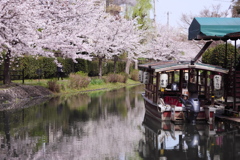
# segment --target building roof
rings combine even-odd
[[[143,64],[139,65],[139,69],[144,71],[151,70],[154,72],[162,72],[174,70],[185,70],[194,69],[205,70],[217,72],[225,74],[227,74],[229,70],[221,67],[221,66],[212,65],[208,64],[200,63],[198,62],[191,64],[191,61],[160,61],[162,62],[158,62]]]
[[[240,18],[227,18],[209,17],[195,17],[192,22],[189,28],[189,32],[188,39],[191,40],[229,40],[227,39],[235,40],[240,39]]]

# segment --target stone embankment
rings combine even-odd
[[[9,109],[26,107],[30,105],[38,104],[38,102],[41,102],[49,98],[50,95],[52,95],[52,92],[46,88],[41,86],[31,86],[27,85],[11,84],[12,85],[2,86],[1,85],[0,92],[0,110]]]

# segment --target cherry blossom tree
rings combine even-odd
[[[3,54],[1,56],[4,63],[4,83],[11,83],[9,72],[10,61],[12,57],[28,54],[54,57],[59,56],[66,57],[74,59],[79,58],[87,59],[91,60],[93,57],[97,57],[99,61],[99,76],[102,77],[102,61],[105,59],[110,59],[115,56],[119,56],[120,54],[127,53],[127,57],[128,61],[136,60],[139,57],[144,53],[154,55],[152,48],[159,46],[159,43],[151,43],[147,45],[142,45],[147,33],[145,28],[145,30],[138,29],[137,18],[129,21],[118,16],[113,16],[105,12],[105,4],[100,1],[90,0],[86,1],[80,0],[63,0],[59,1],[53,0],[21,0],[17,1],[13,0],[4,0],[0,2],[1,13],[0,11],[0,48]],[[169,48],[173,49],[173,45],[169,46],[163,44],[161,45],[166,47],[159,48],[159,52],[162,49]],[[156,40],[164,42],[165,39],[160,39],[156,37]],[[172,54],[172,52],[163,52],[166,54]],[[166,31],[160,31],[161,34]],[[88,54],[80,54],[84,52]]]
[[[90,49],[88,44],[84,43],[86,39],[86,34],[92,33],[97,26],[98,18],[104,11],[103,5],[98,2],[95,2],[95,0],[84,1],[82,0],[66,0],[56,1],[52,0],[46,1],[42,0],[47,9],[44,11],[46,12],[43,18],[46,20],[44,24],[41,28],[41,32],[39,32],[39,37],[42,37],[36,43],[36,45],[46,48],[48,52],[54,53],[53,50],[58,50],[61,52],[61,56],[71,58],[73,59],[80,58],[91,60],[91,58],[89,55],[77,54],[82,52],[86,52]]]
[[[135,21],[136,22],[132,21],[128,23],[134,23],[135,25],[131,25],[127,23],[125,25],[126,28],[124,32],[122,32],[126,35],[124,40],[125,44],[123,51],[127,54],[127,57],[125,69],[125,73],[129,74],[130,65],[132,61],[133,61],[137,62],[137,58],[143,53],[142,42],[144,41],[146,33],[146,30],[142,29],[139,29],[138,25],[136,25],[138,23]]]
[[[54,23],[45,27],[41,32],[45,32],[44,35],[49,31],[49,35],[51,40],[49,43],[45,41],[44,44],[54,43],[53,44],[56,49],[56,44],[59,44],[59,50],[66,50],[65,56],[69,56],[73,57],[73,52],[81,52],[83,51],[88,53],[88,58],[96,57],[99,61],[99,77],[102,78],[102,61],[105,59],[111,59],[115,56],[117,56],[125,52],[129,54],[134,51],[136,54],[137,50],[137,46],[139,46],[139,42],[141,37],[140,30],[138,29],[137,18],[132,20],[128,20],[124,19],[117,15],[115,16],[106,13],[104,7],[104,3],[96,3],[89,1],[87,2],[81,1],[77,4],[77,8],[75,4],[69,11],[63,11],[67,8],[61,9],[59,8],[56,10],[55,6],[60,6],[56,4],[52,4],[53,9],[51,11],[53,14],[55,8],[55,14]],[[71,46],[67,45],[70,49],[63,48],[67,44],[72,44]],[[70,18],[64,12],[70,12]],[[61,24],[62,28],[60,28],[54,24]],[[56,23],[56,19],[60,20],[60,22]],[[58,9],[59,10],[64,13],[59,13]],[[50,26],[54,29],[49,29]],[[87,9],[80,9],[85,7]],[[65,20],[63,23],[61,19]],[[43,39],[47,39],[49,41],[45,36]],[[62,43],[65,45],[61,47]],[[78,51],[74,49],[79,49]],[[61,40],[59,43],[59,39]],[[53,38],[51,37],[56,36]],[[83,58],[87,57],[80,57]]]
[[[10,61],[13,57],[27,54],[48,56],[55,57],[55,51],[60,51],[62,57],[70,57],[74,59],[81,58],[89,59],[89,56],[75,53],[88,50],[87,45],[84,45],[82,36],[91,29],[92,23],[97,18],[93,18],[99,13],[98,11],[102,10],[101,5],[92,0],[88,1],[76,0],[63,0],[59,1],[49,0],[21,0],[17,1],[13,0],[4,0],[0,2],[0,41],[1,59],[4,65],[4,83],[7,84],[11,82],[9,71]]]
[[[181,30],[164,25],[158,25],[150,31],[147,35],[146,39],[147,39],[146,43],[142,46],[143,48],[143,54],[140,54],[139,56],[150,59],[163,61],[170,60],[191,60],[197,53],[199,48],[191,42],[187,41],[187,38]]]
[[[87,34],[88,42],[92,49],[90,53],[95,57],[99,58],[99,76],[101,79],[102,73],[102,63],[103,59],[111,59],[115,56],[118,56],[126,52],[129,54],[133,53],[133,50],[137,51],[137,46],[140,45],[139,43],[141,35],[139,33],[138,26],[136,22],[136,20],[127,20],[119,17],[108,15],[104,15],[103,13],[98,22],[98,27],[94,29],[94,34],[92,33]]]
[[[36,13],[35,10],[38,10],[39,7],[35,8],[36,4],[35,1],[27,1],[21,0],[17,1],[13,0],[2,0],[0,3],[0,52],[2,53],[0,56],[1,62],[4,62],[4,78],[3,82],[6,84],[11,83],[9,69],[12,57],[19,56],[23,54],[37,52],[39,51],[37,47],[33,48],[33,39],[36,39],[39,25],[42,23],[40,19],[36,19],[30,16]]]
[[[80,0],[63,0],[59,1],[53,0],[22,0],[18,1],[12,0],[5,0],[0,2],[1,12],[1,27],[0,34],[1,50],[3,51],[2,58],[4,62],[4,83],[10,83],[9,67],[11,58],[25,54],[30,54],[38,56],[48,56],[52,57],[59,56],[66,57],[74,59],[79,58],[90,59],[96,56],[99,60],[99,76],[102,77],[102,59],[109,59],[124,52],[133,52],[139,42],[138,36],[135,31],[136,27],[135,20],[126,20],[116,16],[112,16],[105,12],[105,5],[100,1],[90,0],[86,1]],[[88,53],[89,54],[80,54],[83,52]]]

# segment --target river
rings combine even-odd
[[[203,124],[192,125],[184,124],[179,125],[168,122],[160,122],[145,114],[144,103],[141,94],[144,90],[142,85],[110,91],[104,91],[55,97],[34,106],[29,106],[25,108],[1,111],[0,114],[0,159],[16,159],[24,160],[28,159],[43,160],[117,160],[189,160],[187,159],[195,160],[199,159],[206,160],[235,160],[240,158],[240,136],[239,127],[233,124],[224,122],[217,122],[213,125]]]

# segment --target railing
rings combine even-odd
[[[22,80],[23,85],[24,83],[24,69],[22,70],[10,70],[10,76],[11,80]],[[3,80],[4,79],[3,70],[0,70],[0,80]]]

